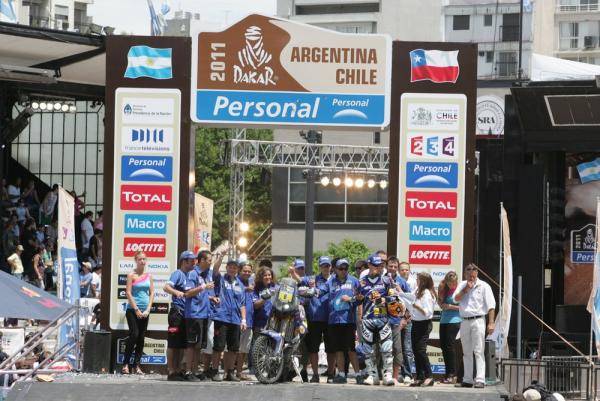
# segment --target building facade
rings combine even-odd
[[[14,23],[36,27],[75,32],[89,33],[92,23],[92,19],[88,14],[88,6],[94,3],[94,0],[14,0],[10,3],[15,15],[0,15],[0,21]]]
[[[598,0],[556,0],[553,16],[554,16],[554,55],[560,58],[592,64],[600,64],[600,6]]]

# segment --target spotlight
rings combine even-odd
[[[61,110],[62,104],[58,102],[54,103],[53,107],[55,111],[57,111]]]
[[[61,108],[61,111],[64,112],[68,112],[69,110],[69,105],[67,104],[63,104]]]
[[[37,102],[32,102],[31,105],[32,109],[36,110],[40,108],[40,104]]]
[[[243,232],[247,232],[249,229],[249,224],[247,222],[244,222],[240,223],[240,231]]]
[[[329,177],[325,176],[323,177],[322,177],[320,181],[321,185],[325,187],[329,185],[330,181]]]
[[[42,101],[39,105],[40,110],[46,110],[47,108],[47,104],[43,102]]]
[[[69,112],[74,113],[77,111],[77,107],[75,105],[71,105],[70,107],[69,105]]]
[[[376,184],[374,179],[369,179],[367,182],[368,189],[369,188],[373,188],[375,185]]]
[[[238,258],[239,261],[242,262],[247,262],[248,260],[247,254],[245,253],[241,253]]]
[[[362,188],[364,185],[364,179],[360,178],[357,178],[354,183],[354,185],[358,188]]]
[[[244,248],[248,245],[248,240],[244,237],[240,237],[238,241],[238,243],[239,247]]]
[[[385,189],[388,185],[388,182],[384,179],[382,179],[379,184],[381,188],[381,189]]]
[[[338,187],[341,183],[341,179],[338,177],[334,177],[332,181],[334,186]]]
[[[351,187],[354,185],[354,182],[352,178],[350,177],[346,177],[344,181],[346,187],[350,188]]]

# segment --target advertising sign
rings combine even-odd
[[[406,93],[401,97],[400,130],[404,135],[400,139],[400,172],[398,185],[401,191],[398,214],[397,253],[400,260],[406,260],[418,270],[421,266],[433,276],[437,266],[445,268],[444,272],[449,270],[462,271],[465,168],[466,148],[466,119],[467,107],[466,96],[461,94],[428,94]]]
[[[167,365],[167,340],[159,340],[146,337],[144,341],[143,354],[141,358],[141,364],[148,365]],[[117,341],[117,364],[123,364],[127,338],[119,338]],[[133,363],[133,357],[130,363]]]
[[[278,18],[251,14],[222,32],[201,32],[193,35],[192,57],[191,119],[195,122],[213,126],[231,126],[235,125],[277,127],[283,126],[310,127],[374,128],[381,129],[389,124],[389,113],[391,78],[391,38],[385,35],[346,34]]]
[[[571,263],[594,263],[595,243],[595,234],[596,230],[594,224],[588,224],[581,228],[571,231]]]
[[[127,274],[135,268],[134,257],[138,251],[143,251],[148,258],[146,268],[153,276],[156,295],[149,322],[149,330],[166,330],[168,299],[161,291],[164,284],[164,277],[170,274],[176,266],[169,261],[177,261],[178,213],[178,203],[175,197],[179,190],[179,138],[181,115],[181,92],[177,89],[118,88],[115,93],[115,113],[114,122],[115,132],[122,133],[114,137],[114,175],[112,244],[115,267],[111,272],[110,327],[114,329],[126,329],[125,312],[127,301],[125,290]],[[154,363],[161,358],[147,357]]]
[[[213,200],[196,193],[195,196],[194,219],[194,246],[193,250],[195,254],[202,250],[211,250],[211,239],[213,215],[213,207],[214,203]]]
[[[477,97],[477,122],[476,124],[478,136],[503,136],[505,119],[504,114],[505,103],[504,99],[497,96],[488,95]]]

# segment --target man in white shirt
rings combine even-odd
[[[24,278],[23,277],[24,269],[21,258],[21,254],[22,254],[25,248],[21,245],[17,245],[15,252],[7,258],[7,262],[9,263],[11,270],[12,275],[20,279]]]
[[[465,268],[465,275],[466,281],[462,281],[455,290],[453,298],[459,305],[459,311],[462,322],[460,328],[460,334],[463,351],[464,375],[462,383],[458,383],[456,387],[468,387],[483,388],[485,384],[485,369],[484,346],[486,333],[485,316],[488,315],[487,335],[493,334],[495,323],[495,312],[496,302],[490,285],[478,278],[478,267],[472,263]],[[475,355],[476,371],[475,382],[473,378],[473,354]]]
[[[402,341],[403,363],[401,369],[401,373],[404,378],[404,383],[409,384],[413,383],[412,374],[412,369],[415,365],[414,355],[412,345],[412,317],[407,307],[405,314],[406,325],[401,332]],[[407,282],[410,292],[413,292],[416,288],[416,279],[411,273],[410,263],[406,262],[401,262],[399,265],[399,275]]]

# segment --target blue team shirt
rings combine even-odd
[[[253,324],[254,328],[262,329],[266,326],[271,314],[273,306],[271,299],[267,299],[264,303],[262,307],[258,309],[254,309]],[[256,288],[252,295],[253,303],[261,299],[259,292]],[[272,291],[273,296],[277,289],[277,287],[274,283],[268,287]]]
[[[394,286],[390,278],[386,276],[377,275],[373,280],[368,276],[366,276],[360,280],[360,294],[364,296],[362,303],[363,307],[363,319],[381,319],[386,321],[388,320],[386,304],[377,304],[374,302],[377,294],[379,294],[379,298],[383,298],[389,293],[389,289]]]
[[[185,305],[184,316],[185,318],[200,319],[205,319],[209,318],[210,312],[210,307],[206,289],[192,297],[186,298]],[[188,275],[187,280],[186,291],[190,290],[207,283],[205,281],[202,277],[200,268],[196,266]]]
[[[213,320],[237,325],[241,325],[241,307],[245,306],[246,300],[245,286],[237,276],[232,278],[228,275],[219,276],[219,279],[215,281],[215,291],[220,300],[220,303],[216,305]]]
[[[395,278],[392,278],[391,275],[389,277],[397,284],[398,284],[404,293],[410,293],[411,291],[410,287],[405,279],[403,279],[398,273]],[[402,318],[401,317],[397,317],[389,316],[388,322],[392,325],[399,325]]]
[[[329,324],[356,324],[356,303],[350,302],[345,302],[341,301],[341,296],[346,295],[353,297],[358,293],[359,287],[359,282],[354,276],[347,276],[344,282],[340,282],[336,276],[327,282],[326,291],[328,295],[328,307],[329,311],[328,320]]]
[[[168,284],[174,289],[178,291],[185,292],[187,285],[187,278],[189,273],[186,273],[179,269],[172,273],[169,279]],[[180,298],[172,297],[172,306],[177,307],[179,311],[183,313],[185,309],[186,298]]]
[[[319,295],[311,298],[305,308],[307,320],[313,322],[328,322],[329,306],[327,288],[327,283],[329,279],[325,279],[321,273],[320,275],[303,277],[301,284],[303,286],[308,286],[311,279],[314,278],[315,282],[315,288],[319,290]]]
[[[254,299],[253,295],[254,291],[249,292],[248,287],[254,283],[252,279],[247,282],[240,280],[244,286],[245,297],[246,315],[246,323],[248,328],[252,328],[253,326],[254,307],[253,306]]]
[[[197,267],[199,275],[203,279],[205,283],[209,283],[215,281],[215,288],[204,291],[199,294],[203,297],[204,302],[208,305],[208,318],[213,319],[216,312],[216,305],[209,300],[209,297],[213,297],[216,296],[216,289],[217,285],[216,281],[220,275],[217,271],[216,275],[212,267],[211,267],[203,271],[198,267]]]

